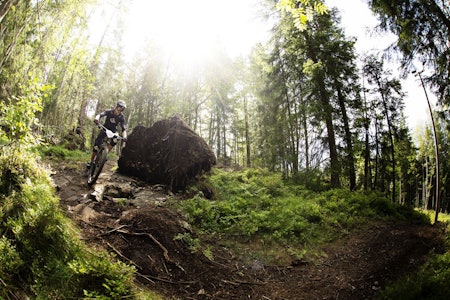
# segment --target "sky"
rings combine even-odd
[[[169,1],[155,0],[134,0],[129,13],[130,17],[127,21],[128,36],[126,44],[136,47],[136,43],[143,42],[142,35],[151,36],[160,44],[175,55],[182,56],[187,60],[192,59],[198,59],[217,43],[222,43],[227,52],[232,56],[248,53],[252,46],[266,36],[267,27],[256,15],[257,0],[173,0]]]
[[[348,37],[352,36],[358,38],[355,47],[359,54],[365,54],[376,53],[385,49],[396,40],[396,36],[389,33],[381,35],[374,33],[373,29],[377,26],[378,22],[376,17],[368,7],[367,0],[325,0],[329,6],[337,7],[341,15],[341,27],[344,28],[345,32]],[[411,74],[406,80],[402,80],[403,91],[407,93],[405,101],[405,113],[409,127],[414,133],[423,129],[424,124],[431,122],[428,106],[424,89],[421,85],[420,80]],[[394,61],[385,63],[386,67],[392,70],[394,75],[398,77],[399,64]],[[431,103],[436,99],[429,90],[426,91]]]
[[[266,41],[271,26],[258,17],[259,8],[258,4],[259,0],[178,0],[165,1],[161,0],[133,0],[128,13],[129,17],[125,19],[126,29],[124,36],[124,43],[130,56],[145,43],[145,36],[150,37],[174,56],[188,64],[194,64],[205,56],[210,48],[219,43],[223,45],[230,56],[247,55],[256,43]],[[355,48],[359,54],[367,54],[383,50],[390,44],[395,41],[395,36],[391,34],[380,36],[373,33],[373,29],[377,24],[377,20],[368,7],[365,0],[325,0],[326,4],[337,7],[341,15],[341,26],[345,31],[346,37],[357,37]],[[405,101],[405,113],[407,117],[408,126],[412,129],[423,126],[424,122],[429,122],[429,114],[424,91],[417,78],[411,76],[403,82],[403,86],[408,95]],[[388,66],[394,73],[398,75],[398,64],[392,62]],[[428,90],[428,95],[432,99],[432,94]]]

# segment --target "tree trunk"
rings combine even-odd
[[[355,163],[353,149],[351,132],[350,131],[349,121],[345,105],[345,101],[340,88],[337,88],[338,98],[339,105],[341,110],[344,126],[345,135],[345,139],[347,147],[347,156],[346,167],[348,170],[349,179],[350,183],[350,190],[355,190],[356,186],[356,178]]]
[[[331,176],[330,183],[333,188],[337,188],[340,187],[340,169],[337,150],[336,146],[335,135],[333,124],[332,107],[329,101],[329,98],[326,93],[325,87],[323,84],[323,79],[320,83],[320,99],[323,107],[324,117],[326,125],[328,138],[327,136],[330,158],[330,170]]]
[[[379,144],[380,142],[378,136],[379,135],[378,130],[379,126],[378,124],[378,120],[375,120],[375,147],[376,151],[375,156],[375,172],[373,182],[373,190],[377,190],[378,186],[379,176],[379,160],[380,162],[379,155],[380,155]]]
[[[364,85],[365,81],[364,80],[364,71],[363,73],[363,102],[364,108],[363,106],[364,120],[365,139],[364,156],[364,190],[367,191],[371,185],[370,183],[369,185],[370,177],[370,150],[369,133],[370,121],[368,117],[368,110],[366,98],[366,93]]]
[[[250,135],[249,130],[250,132],[249,125],[248,108],[247,97],[244,97],[244,104],[245,124],[245,133],[246,153],[246,165],[247,167],[251,167],[251,152]]]
[[[389,113],[386,96],[382,88],[381,82],[377,79],[377,83],[379,87],[382,99],[385,116],[388,126],[388,132],[391,145],[390,146],[391,153],[392,159],[391,163],[392,171],[392,186],[391,201],[393,202],[395,201],[396,187],[396,178],[395,171],[396,161],[394,147],[394,143],[391,120]]]
[[[365,137],[364,158],[364,190],[367,191],[371,185],[370,172],[370,153],[369,132],[369,121],[366,116],[364,125],[365,131]]]
[[[8,12],[12,6],[17,4],[19,0],[6,0],[2,2],[1,1],[0,8],[0,25],[1,23]]]

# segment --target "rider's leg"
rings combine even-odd
[[[92,151],[91,157],[90,161],[92,162],[93,161],[95,156],[97,152],[96,151]]]
[[[94,160],[95,156],[97,152],[100,147],[104,137],[106,135],[102,130],[97,137],[94,143],[93,151],[92,152],[90,161],[87,165],[87,167],[91,167],[90,166]]]

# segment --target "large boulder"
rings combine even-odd
[[[208,172],[216,162],[216,158],[213,152],[206,142],[196,133],[183,122],[179,117],[176,116],[171,118],[158,121],[150,128],[141,126],[136,126],[128,137],[126,147],[124,147],[118,162],[119,172],[125,175],[137,177],[149,183],[158,183],[167,185],[172,190],[185,188],[190,181],[205,172]]]

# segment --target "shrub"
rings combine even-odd
[[[280,176],[261,169],[249,169],[231,172],[214,169],[211,176],[207,179],[208,183],[216,193],[213,201],[207,200],[198,193],[195,197],[181,203],[182,209],[193,224],[206,232],[274,239],[282,243],[313,244],[321,240],[329,240],[335,238],[364,223],[369,219],[393,218],[407,220],[415,219],[422,221],[427,220],[424,216],[407,207],[392,204],[380,193],[370,193],[352,192],[348,190],[338,189],[321,192],[312,192],[297,184],[285,181]]]
[[[14,156],[9,155],[6,150],[0,157],[0,276],[2,280],[0,287],[0,298],[9,298],[14,290],[26,289],[25,293],[32,298],[55,299],[93,297],[115,299],[131,294],[134,268],[119,262],[113,262],[113,258],[100,251],[92,252],[79,240],[77,231],[68,219],[61,212],[48,176],[43,169],[39,167],[33,156],[27,152],[14,151]]]
[[[47,157],[50,157],[59,159],[63,160],[67,158],[69,155],[69,150],[66,149],[60,146],[49,146],[47,147],[42,147],[41,150],[42,154]]]
[[[450,253],[446,253],[443,255],[436,255],[429,259],[419,272],[403,279],[390,286],[380,294],[380,299],[401,299],[405,300],[424,299],[446,300],[450,294]]]

